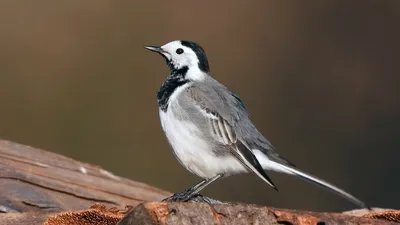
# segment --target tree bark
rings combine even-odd
[[[170,195],[170,193],[139,182],[132,181],[115,175],[97,166],[81,162],[53,153],[3,140],[0,140],[0,225],[36,224],[57,225],[71,224],[84,225],[95,224],[118,225],[138,224],[142,225],[153,224],[167,224],[171,225],[182,224],[197,224],[201,225],[210,224],[300,224],[393,224],[400,221],[400,211],[394,210],[382,210],[378,212],[363,211],[354,213],[321,213],[279,209],[253,205],[239,204],[208,204],[220,202],[206,197],[198,197],[198,201],[207,203],[192,202],[188,203],[176,203],[156,202]]]
[[[7,212],[25,212],[40,211],[49,212],[69,210],[79,210],[86,209],[96,203],[102,203],[107,207],[118,207],[122,208],[128,205],[136,206],[138,204],[145,201],[158,201],[168,196],[170,193],[139,182],[132,181],[115,175],[97,166],[81,162],[53,153],[3,140],[0,141],[0,211]]]
[[[151,225],[155,224],[164,225],[193,225],[197,224],[206,225],[231,225],[254,224],[269,224],[267,225],[284,224],[289,225],[293,224],[306,225],[324,225],[322,224],[333,225],[339,224],[348,225],[371,224],[381,225],[379,224],[397,224],[393,221],[375,219],[375,213],[371,213],[367,211],[358,212],[358,216],[350,215],[343,213],[322,213],[293,210],[281,209],[252,205],[242,204],[219,204],[191,203],[163,203],[156,202],[152,203],[141,204],[129,212],[117,225]],[[400,222],[400,214],[397,210],[397,222]]]

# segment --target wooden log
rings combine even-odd
[[[190,225],[194,224],[199,225],[218,224],[216,225],[265,224],[307,225],[340,224],[352,225],[369,224],[384,225],[382,224],[394,225],[400,223],[400,211],[385,210],[377,212],[362,211],[356,214],[340,213],[321,213],[271,208],[253,205],[239,204],[226,204],[186,203],[170,203],[150,202],[141,204],[131,209],[127,214],[127,210],[119,210],[115,208],[107,209],[103,204],[97,204],[86,210],[79,210],[54,213],[37,212],[0,214],[0,223],[3,225],[36,224],[53,225],[90,225],[94,224],[117,225],[146,225],[150,224],[165,225],[176,225],[181,224]]]
[[[0,212],[20,212],[43,211],[48,212],[70,210],[78,210],[87,209],[96,203],[102,203],[108,207],[118,207],[122,208],[128,205],[134,206],[144,201],[158,201],[170,195],[170,193],[139,182],[132,181],[128,179],[117,176],[97,166],[77,161],[61,155],[22,145],[3,140],[0,140]]]
[[[254,205],[240,204],[217,204],[195,203],[163,203],[156,202],[141,204],[130,211],[117,225],[151,225],[155,224],[162,225],[220,225],[264,224],[309,225],[334,225],[338,224],[351,225],[372,224],[381,225],[385,224],[390,225],[394,225],[400,222],[400,211],[392,212],[387,211],[378,213],[381,219],[376,219],[377,213],[372,213],[367,210],[356,214],[350,215],[346,213],[321,213],[295,210],[279,209]]]
[[[281,209],[253,205],[239,204],[207,204],[220,202],[201,196],[196,200],[202,202],[178,203],[152,202],[160,200],[170,195],[170,193],[139,182],[132,181],[115,175],[97,166],[81,162],[53,153],[3,140],[0,140],[0,225],[6,225],[33,224],[60,225],[74,224],[78,225],[101,224],[112,225],[145,224],[167,224],[171,225],[182,224],[203,224],[300,224],[393,224],[400,221],[400,210],[381,210],[377,212],[366,211],[347,213],[321,213]]]

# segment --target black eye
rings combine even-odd
[[[176,51],[177,54],[181,54],[185,51],[181,48],[178,48]]]

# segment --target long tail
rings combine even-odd
[[[337,187],[329,183],[314,176],[310,175],[295,168],[275,162],[274,163],[278,166],[280,167],[282,172],[284,172],[295,175],[300,178],[301,178],[306,181],[323,187],[332,192],[341,196],[358,205],[363,208],[365,208],[371,210],[371,208],[366,204],[352,195]]]

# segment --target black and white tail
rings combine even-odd
[[[285,165],[280,164],[275,162],[281,169],[280,173],[281,172],[285,172],[296,176],[306,181],[323,187],[332,192],[341,196],[358,205],[363,208],[371,209],[368,205],[363,202],[347,192],[323,180],[314,176],[310,175],[295,168]]]

